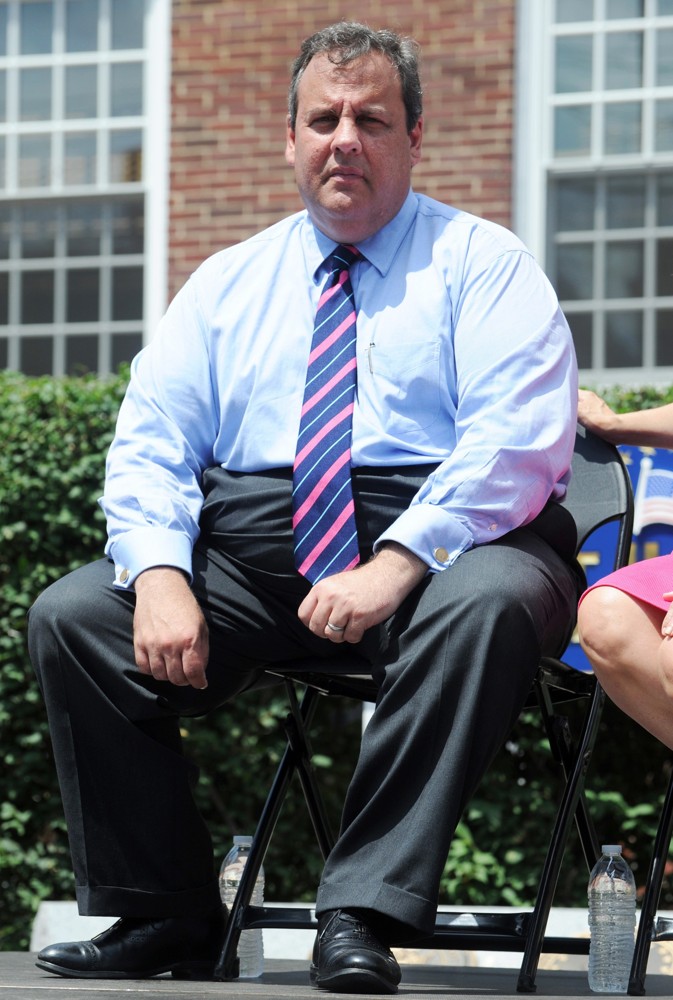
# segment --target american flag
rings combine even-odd
[[[650,524],[664,524],[673,525],[673,471],[654,467],[650,458],[644,457],[641,461],[638,481],[635,498],[633,534],[638,535],[642,528]]]

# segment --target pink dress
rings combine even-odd
[[[638,600],[664,611],[669,611],[671,603],[663,599],[663,593],[673,592],[673,553],[633,563],[602,578],[588,589],[585,593],[602,586],[611,586]]]

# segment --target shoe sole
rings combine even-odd
[[[334,992],[352,994],[389,995],[397,993],[397,986],[374,973],[361,969],[344,969],[332,974],[321,974],[316,970],[310,969],[310,980],[312,988],[330,990]]]
[[[78,970],[41,960],[36,960],[35,965],[43,971],[66,978],[87,979],[113,979],[136,980],[150,978],[170,972],[174,979],[214,981],[214,965],[210,963],[193,963],[159,967],[155,969],[133,971],[99,970],[101,971]]]

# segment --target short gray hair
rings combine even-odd
[[[376,31],[360,23],[343,21],[322,29],[305,40],[293,65],[288,100],[288,112],[291,129],[295,129],[298,103],[297,92],[299,81],[309,62],[318,54],[325,54],[334,65],[344,65],[373,51],[382,53],[389,59],[399,76],[406,113],[407,132],[411,132],[422,114],[422,90],[419,71],[418,46],[416,42],[386,29]]]

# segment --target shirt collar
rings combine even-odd
[[[385,277],[390,268],[397,252],[415,217],[417,206],[417,201],[414,191],[410,189],[404,203],[395,217],[377,232],[367,239],[357,244],[358,248],[366,259]],[[305,248],[308,264],[316,282],[320,281],[322,276],[320,272],[321,266],[326,257],[333,252],[337,244],[313,225],[309,217],[305,232]]]

